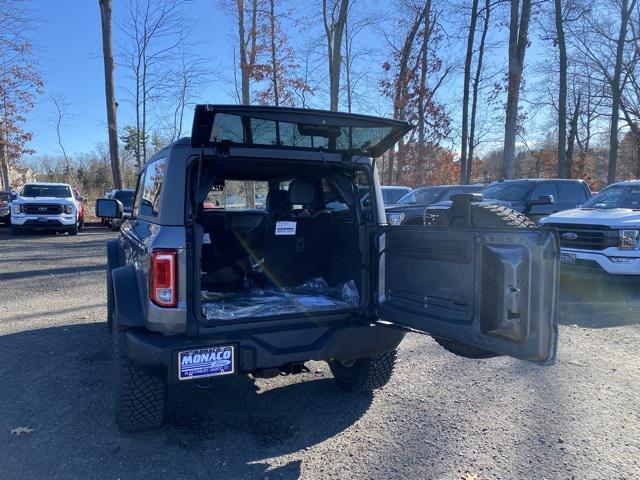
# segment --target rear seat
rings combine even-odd
[[[290,211],[270,212],[267,219],[267,227],[265,243],[265,270],[271,281],[278,287],[296,286],[311,278],[325,276],[329,257],[332,214],[323,208],[318,182],[304,180],[296,180],[291,182],[288,192],[288,205],[301,205],[302,208]]]

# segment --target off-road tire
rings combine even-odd
[[[387,384],[393,372],[397,357],[397,349],[378,355],[354,360],[349,363],[335,359],[328,362],[331,371],[336,381],[340,387],[350,392],[369,392],[382,387]]]
[[[167,387],[164,380],[132,362],[122,354],[122,346],[124,331],[115,323],[113,327],[113,339],[115,371],[115,386],[114,390],[117,424],[120,430],[126,432],[142,431],[160,427],[164,421],[166,409],[167,395]]]
[[[78,235],[79,229],[78,224],[75,224],[74,226],[67,231],[70,236],[74,236]]]
[[[524,215],[507,207],[499,205],[477,203],[471,205],[471,226],[475,228],[480,227],[517,228],[535,228],[537,224]],[[465,344],[455,340],[438,337],[433,337],[436,342],[448,351],[462,357],[474,359],[485,359],[500,356],[500,354],[473,346]],[[430,226],[437,227],[451,227],[450,221],[447,214],[445,212],[432,222]]]
[[[23,233],[23,229],[19,228],[21,227],[11,226],[10,229],[10,234],[14,236],[17,236],[22,234]]]

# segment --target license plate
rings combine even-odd
[[[575,265],[576,261],[576,254],[574,253],[561,253],[560,260],[561,264],[568,265]]]
[[[208,347],[178,352],[178,372],[179,380],[191,380],[219,376],[235,374],[235,347],[231,345],[227,346],[222,346]]]

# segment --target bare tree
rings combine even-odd
[[[506,178],[513,178],[515,163],[515,144],[518,125],[518,117],[519,99],[525,54],[528,43],[528,31],[531,12],[531,0],[511,0],[509,32],[508,77],[507,98],[503,155],[503,170]]]
[[[478,0],[472,0],[470,16],[470,22],[467,39],[463,79],[463,94],[461,144],[460,171],[460,184],[468,183],[467,174],[467,162],[468,144],[469,140],[468,136],[469,124],[469,104],[471,77],[471,72],[474,49],[474,44],[478,14]]]
[[[556,39],[558,47],[559,57],[559,80],[558,103],[558,175],[561,179],[571,177],[567,167],[566,151],[567,115],[567,47],[565,39],[564,27],[563,0],[554,0],[555,25],[556,29]]]
[[[68,113],[69,102],[66,99],[62,94],[56,94],[50,96],[55,109],[54,115],[52,119],[52,122],[56,131],[57,141],[59,147],[62,153],[66,169],[65,174],[67,182],[73,178],[73,171],[70,160],[63,143],[61,130]]]
[[[622,94],[621,76],[622,76],[624,52],[627,36],[629,19],[634,8],[637,0],[622,0],[620,10],[620,24],[619,33],[616,44],[616,53],[614,70],[611,82],[612,107],[611,107],[610,146],[607,182],[611,183],[615,182],[618,150],[618,126]]]
[[[349,8],[349,0],[322,0],[322,16],[326,42],[330,92],[330,110],[334,111],[338,111],[342,58],[343,35]]]
[[[99,4],[101,16],[103,55],[105,82],[105,95],[107,114],[107,119],[111,165],[114,187],[118,189],[122,189],[122,178],[118,144],[117,115],[116,116],[117,104],[115,97],[114,76],[114,63],[112,47],[112,29],[111,24],[112,8],[112,4],[111,0],[99,0]]]
[[[190,22],[183,13],[183,8],[189,0],[130,0],[127,15],[119,25],[124,37],[122,49],[123,64],[131,72],[134,82],[134,89],[131,93],[136,117],[136,143],[134,152],[139,169],[147,158],[147,145],[149,136],[150,113],[152,102],[160,100],[165,74],[176,59],[178,48],[185,45]]]
[[[635,56],[635,52],[627,48],[630,17],[636,6],[636,0],[618,0],[592,7],[591,12],[580,23],[572,36],[576,49],[586,63],[588,62],[598,73],[602,80],[603,87],[601,91],[610,107],[609,124],[609,150],[607,172],[607,180],[610,184],[615,181],[617,167],[619,124],[622,96],[624,88],[623,73],[627,61]]]
[[[480,42],[478,47],[477,60],[472,90],[472,101],[468,143],[469,147],[466,165],[466,173],[465,184],[471,181],[473,173],[473,166],[475,149],[479,142],[476,133],[476,123],[479,93],[479,89],[482,77],[484,56],[487,36],[489,30],[491,9],[492,9],[491,0],[485,0],[485,5],[483,11],[483,27]]]

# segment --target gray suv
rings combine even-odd
[[[304,372],[306,360],[327,361],[338,384],[349,391],[364,391],[382,387],[389,379],[396,361],[396,350],[406,332],[426,332],[449,351],[471,358],[485,358],[503,354],[544,364],[553,363],[557,342],[556,306],[559,247],[556,232],[535,227],[527,218],[498,205],[473,205],[467,195],[459,195],[438,227],[387,226],[375,161],[413,128],[405,122],[367,116],[314,110],[269,107],[198,105],[191,136],[170,145],[150,159],[139,174],[131,218],[124,222],[118,238],[108,242],[108,324],[112,331],[116,370],[116,405],[120,429],[139,430],[160,426],[165,415],[167,390],[192,381],[203,387],[240,373],[263,377]],[[100,199],[95,206],[99,217],[122,218],[122,204],[115,199]],[[363,187],[374,194],[369,202],[359,201]]]

